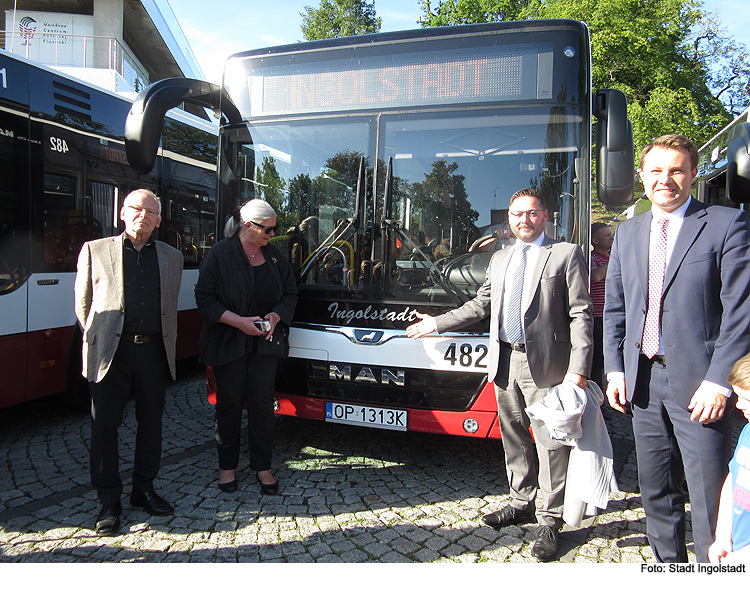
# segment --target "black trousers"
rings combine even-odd
[[[123,489],[119,466],[119,430],[127,402],[134,400],[137,423],[136,442],[132,480],[134,493],[153,491],[153,481],[159,472],[162,444],[162,418],[165,402],[166,386],[171,378],[163,343],[159,340],[141,344],[121,342],[106,376],[100,383],[88,382],[92,398],[91,473],[92,484],[98,493],[99,499],[104,505],[119,502]]]
[[[234,470],[238,467],[243,405],[247,404],[250,469],[254,471],[270,470],[275,426],[275,419],[273,406],[275,377],[279,359],[250,353],[246,353],[243,357],[225,364],[213,366],[217,387],[214,428],[218,451],[220,470]]]

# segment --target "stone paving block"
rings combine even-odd
[[[316,562],[323,563],[342,563],[344,562],[340,557],[335,554],[326,554],[316,559]]]
[[[359,549],[356,548],[342,553],[341,552],[340,557],[344,562],[349,563],[357,563],[366,562],[369,557],[366,553]]]
[[[414,561],[409,558],[397,552],[391,551],[380,558],[379,562],[384,563],[411,563]]]
[[[338,541],[330,544],[332,551],[339,555],[345,552],[351,551],[351,550],[355,549],[355,545],[351,542],[347,540],[342,541]]]
[[[378,558],[390,551],[390,547],[386,544],[379,542],[375,542],[368,544],[362,548],[367,554],[374,558]]]
[[[415,561],[422,563],[429,563],[433,562],[441,557],[441,555],[433,550],[426,548],[422,548],[416,552],[412,555]]]
[[[312,557],[317,558],[333,553],[331,547],[327,544],[321,542],[307,547],[306,550]]]
[[[399,553],[404,555],[408,555],[414,552],[420,548],[419,544],[415,543],[408,539],[400,536],[389,543],[389,546]]]
[[[472,551],[477,552],[489,545],[489,541],[483,538],[473,535],[469,535],[460,539],[457,543],[462,546]]]

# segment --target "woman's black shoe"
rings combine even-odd
[[[223,483],[219,482],[218,487],[219,485],[220,490],[224,492],[231,493],[238,491],[238,482],[236,478],[229,482]]]
[[[256,473],[256,477],[261,487],[261,491],[263,494],[274,495],[278,494],[279,485],[278,480],[272,484],[266,484],[261,481],[259,476]]]

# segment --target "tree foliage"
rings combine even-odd
[[[636,151],[661,133],[681,132],[701,145],[750,105],[750,59],[747,48],[728,37],[713,14],[704,12],[698,0],[420,0],[424,15],[420,22],[424,27],[509,20],[561,18],[585,21],[591,30],[594,88],[615,88],[624,91],[629,101],[629,117],[633,121]]]
[[[302,19],[301,29],[305,40],[316,40],[380,32],[382,19],[377,17],[374,6],[374,0],[321,0],[320,6],[316,8],[305,6],[305,12],[301,13]]]

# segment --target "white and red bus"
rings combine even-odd
[[[186,260],[180,302],[178,353],[181,358],[196,354],[201,321],[196,311],[193,290],[199,262],[214,240],[216,183],[217,129],[204,120],[173,109],[164,120],[163,137],[154,168],[139,175],[127,163],[124,144],[124,124],[132,101],[4,51],[0,50],[0,362],[3,368],[0,408],[65,390],[81,392],[81,333],[74,314],[73,290],[78,252],[84,241],[121,233],[123,228],[118,217],[123,198],[133,189],[147,187],[162,198],[164,216],[158,236],[182,251]]]
[[[508,199],[519,188],[534,187],[547,197],[550,214],[549,235],[589,248],[593,116],[597,116],[597,190],[600,201],[617,207],[632,201],[634,172],[632,133],[622,92],[591,90],[591,43],[585,24],[572,21],[527,21],[428,29],[326,40],[245,52],[227,59],[222,88],[184,79],[169,79],[152,85],[139,96],[127,121],[126,142],[130,163],[142,170],[151,169],[160,114],[183,100],[197,100],[221,111],[217,219],[223,223],[235,207],[253,198],[265,198],[276,209],[281,230],[275,239],[298,273],[299,299],[290,333],[291,355],[281,363],[276,384],[277,413],[369,427],[499,438],[494,390],[486,378],[488,320],[456,332],[413,341],[405,336],[405,327],[416,320],[415,311],[438,315],[472,298],[483,282],[491,253],[510,244],[507,222]]]

